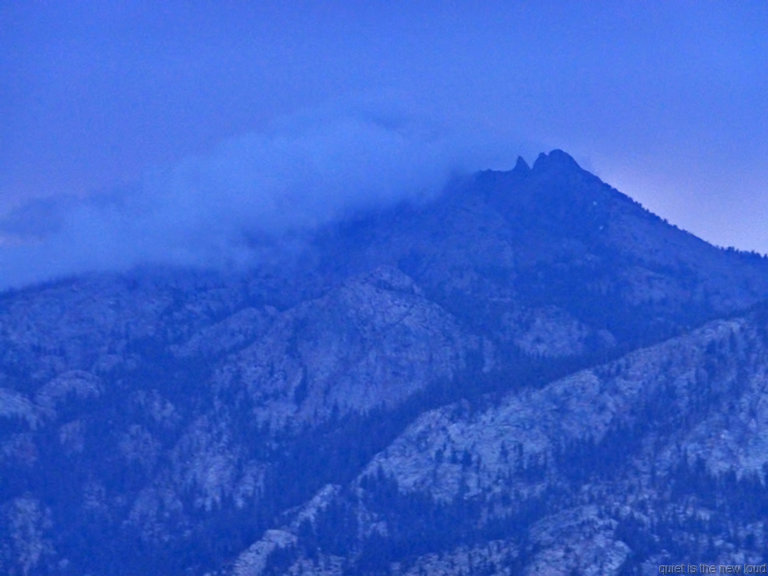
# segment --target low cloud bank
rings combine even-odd
[[[223,143],[206,155],[189,158],[171,169],[149,175],[133,188],[80,200],[69,197],[55,197],[25,205],[0,220],[0,288],[16,287],[63,276],[93,271],[122,271],[143,264],[231,268],[257,265],[261,254],[253,246],[254,237],[269,245],[287,238],[296,238],[350,214],[407,200],[421,201],[437,193],[452,175],[486,167],[495,158],[494,151],[474,143],[465,136],[436,131],[413,122],[327,115],[288,119],[269,132],[248,134]]]

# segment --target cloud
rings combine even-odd
[[[222,143],[207,154],[189,158],[170,169],[146,175],[140,183],[127,189],[88,198],[57,197],[28,204],[0,220],[0,287],[7,288],[89,271],[122,271],[143,264],[234,268],[257,265],[270,249],[289,239],[301,238],[320,227],[362,211],[406,201],[421,202],[439,191],[452,175],[484,167],[494,156],[493,146],[482,146],[463,135],[394,115],[361,113],[339,114],[329,110],[285,118],[266,132],[247,134]]]

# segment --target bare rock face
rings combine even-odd
[[[285,261],[232,275],[190,270],[140,270],[122,275],[94,275],[0,294],[0,571],[5,574],[75,574],[262,575],[657,574],[660,562],[765,562],[768,453],[766,385],[768,262],[756,256],[717,249],[664,222],[578,166],[566,153],[556,151],[507,172],[484,172],[454,182],[429,203],[357,215],[316,232]]]
[[[466,355],[480,351],[478,338],[463,332],[455,320],[441,308],[423,297],[409,277],[393,269],[383,268],[361,278],[353,278],[321,299],[307,302],[278,317],[264,336],[242,351],[213,376],[214,386],[240,395],[250,407],[255,419],[274,428],[293,427],[326,421],[333,415],[342,416],[350,412],[365,413],[375,408],[393,407],[436,380],[450,380],[466,367]]]

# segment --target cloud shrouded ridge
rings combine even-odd
[[[189,158],[171,169],[146,176],[142,182],[126,191],[79,200],[61,197],[36,202],[20,208],[0,222],[0,287],[17,286],[88,271],[118,271],[145,264],[217,267],[241,267],[257,264],[260,257],[250,241],[254,238],[276,243],[287,237],[297,237],[353,213],[408,200],[420,201],[440,190],[452,174],[480,168],[490,158],[465,138],[445,137],[411,123],[389,123],[357,117],[340,116],[287,121],[276,131],[249,134],[224,142],[208,154]]]

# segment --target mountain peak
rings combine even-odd
[[[524,174],[528,173],[531,169],[527,162],[521,157],[523,156],[518,156],[515,166],[512,173],[517,173]]]
[[[551,167],[563,169],[574,169],[581,170],[581,168],[577,162],[568,154],[562,150],[558,149],[554,149],[549,154],[541,153],[536,160],[533,167],[534,170],[541,169],[551,168]]]

